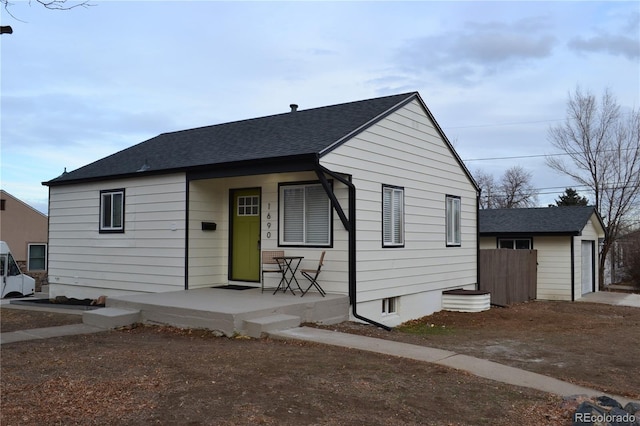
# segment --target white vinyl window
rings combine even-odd
[[[392,298],[388,298],[382,299],[382,313],[383,315],[387,315],[397,313],[397,306],[398,298],[396,297],[390,297]]]
[[[47,251],[46,248],[46,244],[37,244],[33,243],[28,245],[28,257],[27,270],[32,271],[37,271],[46,270],[46,255]]]
[[[281,185],[280,191],[280,244],[287,245],[329,246],[331,242],[331,207],[330,200],[321,184],[298,184],[296,185]]]
[[[101,191],[100,196],[100,232],[124,232],[124,189]]]
[[[461,201],[460,197],[452,196],[447,195],[446,198],[446,204],[445,208],[446,214],[446,242],[447,246],[461,246]]]
[[[382,218],[383,222],[383,247],[400,247],[404,245],[404,189],[402,188],[387,186],[383,186]]]

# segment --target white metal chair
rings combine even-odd
[[[326,293],[319,284],[317,280],[322,268],[324,260],[325,255],[326,251],[323,251],[320,257],[317,269],[304,269],[300,270],[301,274],[310,281],[310,283],[306,290],[303,291],[301,297],[305,295],[311,288],[311,287],[315,287],[322,296],[325,297]]]
[[[266,274],[277,273],[280,277],[281,281],[284,275],[284,270],[282,266],[275,258],[284,256],[284,251],[280,250],[281,251],[263,251],[262,256],[261,287],[262,292],[264,292],[264,275]]]

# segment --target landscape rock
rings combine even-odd
[[[640,402],[630,402],[623,408],[619,402],[612,398],[604,395],[596,398],[590,398],[585,395],[574,395],[563,398],[562,408],[571,410],[576,407],[572,417],[572,422],[573,426],[580,425],[607,426],[640,426]]]
[[[632,414],[640,414],[640,403],[638,402],[630,402],[625,405],[624,410]]]
[[[609,407],[613,408],[616,407],[621,409],[623,408],[621,404],[613,398],[604,395],[596,398],[596,400],[599,406],[604,407]]]
[[[606,410],[589,401],[585,401],[580,404],[576,410],[573,416],[573,426],[584,425],[590,425],[605,426],[608,424],[599,420],[600,418],[604,419],[604,417],[607,412]]]

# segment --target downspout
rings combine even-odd
[[[330,199],[334,208],[338,213],[348,233],[348,291],[350,303],[352,307],[352,314],[355,318],[391,332],[391,327],[362,316],[357,313],[356,264],[356,210],[355,206],[356,200],[356,187],[352,182],[325,168],[318,163],[315,171]],[[348,198],[349,212],[349,219],[345,217],[344,212],[338,202],[324,174],[328,174],[348,187],[349,194]]]
[[[571,235],[570,240],[570,244],[571,266],[571,301],[575,301],[575,266],[574,245],[574,241],[575,237]]]
[[[480,231],[479,216],[481,193],[481,188],[476,199],[476,236],[477,240],[476,257],[476,290],[480,290]]]
[[[188,277],[189,275],[189,221],[190,185],[190,179],[186,175],[185,201],[185,247],[184,262],[185,266],[184,275],[184,289],[187,290],[189,289]]]

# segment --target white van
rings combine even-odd
[[[11,253],[8,246],[4,241],[0,241],[0,270],[2,279],[0,298],[19,296],[25,296],[34,294],[35,290],[35,279],[22,273]]]

